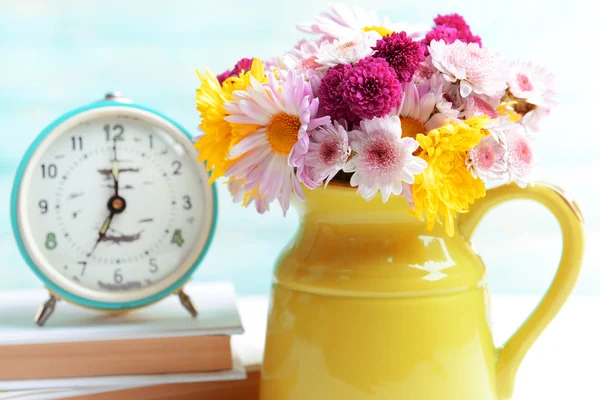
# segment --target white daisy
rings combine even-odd
[[[332,43],[324,44],[318,52],[316,57],[315,62],[319,64],[321,69],[325,69],[340,64],[351,64],[371,55],[375,52],[373,49],[380,37],[376,32],[369,32],[357,31],[350,36],[339,39],[335,39]]]
[[[354,173],[351,178],[350,183],[353,187],[359,186],[357,191],[365,200],[370,200],[381,190],[383,202],[387,202],[391,194],[399,195],[403,193],[403,187],[414,182],[414,175],[421,174],[428,164],[423,159],[413,156],[413,152],[420,146],[413,138],[401,138],[399,134],[401,127],[399,116],[389,116],[360,121],[360,129],[349,132],[351,148],[355,153],[342,170],[349,173]]]
[[[312,24],[299,25],[298,29],[304,32],[323,35],[327,38],[336,39],[350,36],[358,31],[369,30],[377,31],[382,36],[391,32],[405,32],[410,36],[414,38],[419,38],[424,37],[425,33],[429,31],[431,27],[424,24],[413,25],[405,23],[392,23],[388,17],[383,17],[381,20],[374,11],[367,11],[355,5],[352,9],[342,4],[334,4],[330,6],[330,11],[315,17]]]
[[[317,118],[319,101],[314,97],[309,83],[302,76],[290,71],[278,80],[270,73],[268,85],[263,85],[251,77],[251,84],[246,89],[232,92],[235,100],[225,103],[224,107],[231,114],[224,119],[230,122],[251,127],[254,131],[242,139],[230,149],[228,156],[233,162],[225,175],[244,182],[244,191],[249,192],[258,188],[257,196],[268,203],[278,199],[285,213],[289,207],[292,190],[303,201],[304,196],[294,168],[300,167],[309,146],[308,132],[329,122],[329,117]]]

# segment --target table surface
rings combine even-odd
[[[555,399],[568,400],[600,400],[600,389],[597,383],[599,369],[595,363],[600,357],[600,326],[598,320],[600,305],[600,297],[576,296],[569,300],[562,311],[533,346],[521,365],[517,378],[513,400],[551,400]],[[267,296],[243,297],[239,303],[243,323],[246,329],[246,335],[233,339],[244,343],[247,348],[254,349],[246,354],[245,364],[259,364],[262,357],[268,306]],[[527,317],[538,301],[535,296],[492,296],[492,323],[496,345],[503,343]]]

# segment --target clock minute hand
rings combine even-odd
[[[111,210],[110,214],[104,222],[98,234],[98,238],[94,245],[94,246],[87,256],[90,257],[100,242],[104,239],[109,228],[113,218],[115,214],[115,212]]]
[[[118,161],[117,160],[113,160],[112,164],[112,168],[111,170],[114,182],[115,190],[115,196],[119,196],[119,176],[120,166]]]

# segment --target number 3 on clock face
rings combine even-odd
[[[112,101],[103,101],[69,113],[53,123],[41,133],[24,157],[15,180],[12,199],[12,217],[15,236],[24,257],[34,271],[55,294],[80,304],[101,309],[119,309],[143,306],[159,299],[176,290],[188,279],[206,252],[213,234],[216,217],[216,191],[209,181],[204,165],[196,161],[198,155],[186,131],[171,120],[154,111],[137,105]]]

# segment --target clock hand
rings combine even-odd
[[[93,253],[100,242],[104,239],[109,228],[113,218],[115,214],[115,211],[111,210],[109,215],[107,218],[104,222],[98,234],[98,237],[92,249],[88,254],[87,257],[90,257]]]
[[[116,137],[112,140],[114,141],[113,148],[113,155],[114,157],[112,161],[112,166],[111,170],[114,182],[115,188],[115,197],[118,197],[119,193],[118,194],[119,188],[119,177],[120,165],[119,161],[117,157],[117,137]]]
[[[112,165],[112,174],[114,182],[115,190],[115,196],[119,196],[119,162],[115,160],[113,160]]]

